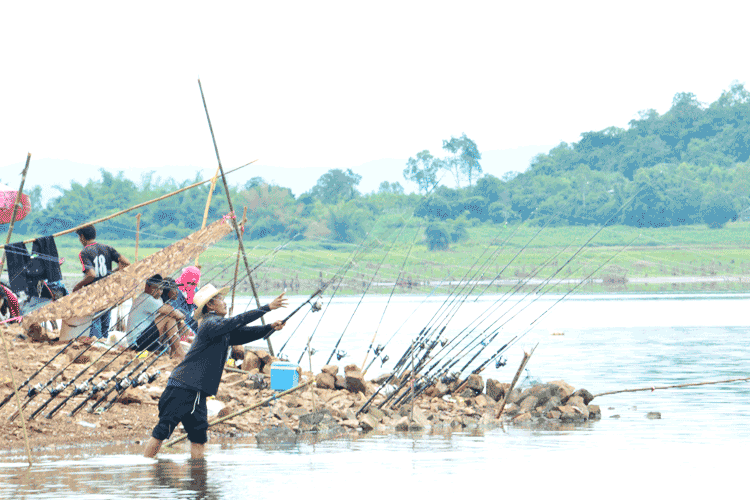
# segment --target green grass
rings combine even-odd
[[[521,278],[537,273],[537,277],[546,278],[569,259],[573,259],[556,277],[581,278],[593,273],[593,277],[620,276],[627,278],[677,276],[750,276],[750,222],[731,223],[719,230],[698,226],[640,229],[622,226],[604,228],[587,246],[580,248],[597,231],[597,227],[547,227],[531,240],[541,228],[524,225],[520,227],[480,224],[468,227],[468,239],[451,245],[447,251],[429,251],[423,240],[424,227],[419,219],[409,219],[403,232],[383,262],[385,254],[404,223],[399,215],[382,218],[372,232],[367,249],[356,261],[339,293],[360,294],[383,260],[376,281],[394,282],[416,233],[417,239],[402,275],[402,282],[410,279],[417,286],[397,286],[397,293],[425,293],[431,290],[428,281],[462,277],[483,254],[482,261],[491,256],[490,263],[484,271],[484,279],[491,279],[507,265],[502,277]],[[357,245],[327,241],[294,241],[273,255],[274,249],[288,241],[266,239],[244,242],[251,268],[268,259],[253,275],[260,293],[270,296],[286,286],[291,292],[310,293],[321,280],[329,279],[348,258]],[[224,240],[206,251],[199,259],[206,277],[216,284],[230,283],[233,278],[237,247],[231,240]],[[579,288],[579,292],[633,291],[639,292],[690,291],[745,291],[745,285],[720,283],[629,285],[619,287],[591,284]],[[62,272],[81,273],[78,255],[81,247],[75,236],[63,236],[57,240],[58,252],[67,259]],[[134,241],[101,241],[111,245],[132,261],[135,253]],[[159,249],[139,247],[139,259],[155,253]],[[389,294],[391,287],[371,287],[370,293]],[[605,268],[595,271],[598,266],[620,251]],[[245,279],[237,291],[247,294],[249,287]],[[554,290],[567,291],[573,285],[560,285]],[[81,278],[70,278],[65,282],[74,284]],[[502,291],[508,288],[492,286],[492,291]],[[636,236],[636,242],[622,251]],[[19,234],[15,241],[27,238]],[[513,260],[515,255],[528,244],[526,248]]]

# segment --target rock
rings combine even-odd
[[[7,377],[3,377],[0,381],[0,387],[7,388],[13,388],[12,381],[11,379]]]
[[[518,414],[519,412],[519,406],[514,403],[509,403],[511,404],[506,404],[506,405],[503,411],[503,414],[512,417]]]
[[[579,396],[571,395],[573,396],[569,397],[566,403],[566,406],[577,408],[584,417],[588,419],[588,409],[585,403],[583,398]]]
[[[553,396],[544,403],[541,413],[546,413],[551,410],[558,406],[562,405],[561,399],[557,396]]]
[[[345,366],[344,371],[344,373],[345,375],[353,371],[360,372],[360,371],[358,366],[354,364],[352,364]]]
[[[315,380],[318,388],[324,389],[328,389],[332,390],[335,389],[335,384],[336,380],[334,376],[329,373],[325,372],[321,372],[316,376]]]
[[[380,385],[381,385],[392,376],[392,373],[385,373],[372,380],[375,384]]]
[[[215,395],[215,399],[224,403],[228,403],[233,399],[232,395],[229,394],[225,392]]]
[[[426,392],[429,397],[434,397],[441,398],[449,392],[449,389],[443,382],[439,381],[432,385]]]
[[[265,378],[260,374],[252,374],[247,376],[247,380],[242,384],[249,389],[258,390],[264,389],[267,385]]]
[[[231,354],[230,357],[235,360],[244,360],[245,356],[245,351],[242,345],[233,345],[231,350]],[[244,366],[244,361],[243,364]]]
[[[254,351],[246,351],[243,358],[242,369],[246,371],[256,370],[260,370],[262,366],[262,362]]]
[[[527,395],[520,403],[519,408],[521,413],[533,410],[537,406],[538,398],[532,395]]]
[[[382,422],[382,421],[385,417],[385,413],[381,410],[376,407],[370,407],[367,412],[370,415],[375,418],[378,422]]]
[[[365,414],[360,416],[359,424],[365,432],[370,432],[368,431],[376,430],[380,425],[378,420],[369,414]]]
[[[486,407],[489,403],[489,401],[487,397],[481,394],[475,398],[475,404],[481,408],[482,408]]]
[[[507,397],[507,403],[513,403],[518,404],[522,398],[522,392],[518,389],[514,389]]]
[[[462,427],[460,428],[466,427],[466,424],[461,417],[454,417],[451,421],[450,426],[453,427]]]
[[[421,428],[425,428],[429,426],[429,421],[423,412],[420,407],[415,407],[413,414],[413,423],[417,423]],[[414,430],[411,425],[409,430]]]
[[[265,375],[270,375],[271,373],[271,365],[269,362],[268,364],[264,364],[261,369],[260,372]]]
[[[220,409],[217,415],[217,418],[221,418],[233,413],[234,409],[228,406],[224,406],[224,407]]]
[[[299,428],[301,432],[323,432],[335,427],[338,425],[329,410],[323,409],[316,412],[310,413],[300,416]]]
[[[269,352],[268,351],[260,350],[255,350],[257,351],[253,351],[259,359],[261,362],[261,366],[269,365],[271,364],[273,359]]]
[[[466,387],[458,396],[465,399],[473,398],[475,395],[475,393],[473,389]]]
[[[497,402],[503,397],[511,385],[506,383],[501,383],[494,379],[487,379],[486,386],[486,392],[487,396]]]
[[[512,423],[517,424],[527,422],[531,420],[532,419],[532,415],[528,412],[523,412],[518,415],[512,419]]]
[[[659,412],[648,412],[646,416],[646,418],[651,419],[661,419],[661,413]]]
[[[351,429],[355,429],[359,428],[361,424],[355,419],[346,419],[341,422],[341,426],[345,428]]]
[[[408,417],[401,417],[397,422],[394,428],[398,431],[408,431],[410,422]]]
[[[552,381],[548,383],[548,385],[552,384],[557,386],[561,389],[558,395],[562,401],[563,401],[575,391],[575,388],[569,384],[568,384],[562,380]]]
[[[335,389],[342,390],[347,388],[346,383],[346,378],[342,375],[337,375],[335,378]]]
[[[596,420],[600,419],[601,417],[601,410],[599,406],[597,405],[588,405],[589,417],[589,419]]]
[[[69,356],[70,362],[77,364],[87,364],[91,363],[92,359],[87,352],[82,353],[71,353]]]
[[[255,435],[256,440],[259,445],[291,445],[296,444],[297,438],[296,433],[286,426],[282,425],[277,427],[269,427],[264,429]]]
[[[127,405],[130,404],[142,404],[142,399],[137,395],[132,393],[130,390],[129,392],[120,397],[118,400],[119,403]]]
[[[585,421],[585,416],[581,412],[581,410],[576,407],[565,405],[566,406],[557,407],[555,410],[560,411],[561,415],[560,420],[563,422],[572,423]]]
[[[321,371],[330,375],[335,378],[336,377],[338,373],[338,369],[339,369],[337,365],[327,365],[323,367]]]
[[[580,397],[585,405],[588,405],[594,398],[594,397],[590,392],[585,389],[580,389],[576,391],[569,397]],[[568,404],[567,402],[566,400],[566,404]]]
[[[552,410],[548,412],[547,411],[546,417],[550,419],[560,419],[561,415],[561,412],[556,410]]]
[[[356,367],[356,365],[348,365],[345,369],[346,377],[346,387],[350,392],[357,393],[357,392],[366,393],[366,387],[364,378],[360,371]],[[349,369],[350,367],[354,367],[354,369]]]
[[[475,395],[481,394],[484,388],[484,383],[483,379],[480,375],[476,374],[472,374],[467,378],[466,386],[474,391]]]

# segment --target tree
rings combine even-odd
[[[404,194],[404,188],[397,182],[390,183],[387,181],[383,181],[379,186],[378,193],[381,194],[385,193],[386,194]]]
[[[350,169],[343,171],[339,169],[332,169],[319,178],[316,185],[311,190],[311,195],[322,202],[328,204],[335,204],[341,201],[349,201],[359,196],[360,194],[356,187],[361,180],[361,175],[356,174]]]
[[[723,227],[728,221],[736,216],[737,212],[731,199],[726,192],[716,190],[705,197],[701,206],[701,213],[703,221],[711,228],[717,229]]]
[[[448,169],[453,173],[456,180],[456,185],[459,186],[461,176],[467,177],[471,187],[472,183],[472,179],[479,176],[482,172],[482,168],[479,162],[481,155],[477,148],[476,143],[463,134],[460,138],[451,137],[451,140],[443,140],[443,149],[455,155],[448,159],[445,163]]]
[[[411,157],[408,159],[406,168],[403,171],[403,175],[406,180],[417,183],[420,191],[427,193],[436,187],[439,181],[437,177],[437,173],[443,166],[443,160],[433,157],[428,150],[424,150],[416,154],[416,159]]]
[[[264,184],[268,184],[263,177],[257,176],[250,179],[245,183],[244,188],[245,190],[249,190],[255,187],[260,186]]]
[[[433,251],[436,250],[446,250],[449,248],[450,236],[449,232],[443,224],[433,223],[428,226],[425,231],[426,242],[429,250]]]

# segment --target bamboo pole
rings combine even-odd
[[[220,172],[218,166],[216,172],[214,176],[211,180],[211,184],[209,192],[207,197],[207,201],[205,206],[202,224],[201,229],[205,228],[207,221],[210,205],[212,198],[213,192],[215,188],[218,176]],[[199,256],[196,257],[195,266],[199,266]]]
[[[234,305],[235,299],[235,293],[237,285],[238,274],[240,258],[240,250],[238,245],[238,249],[233,283],[232,292],[231,304],[229,312],[229,317],[231,317],[233,312]],[[242,223],[244,232],[244,226],[247,221],[246,213],[247,215],[247,206],[244,207]]]
[[[217,159],[219,169],[221,173],[222,179],[224,185],[230,212],[234,215],[234,211],[229,190],[228,184],[226,180],[217,145],[200,80],[198,79],[199,88],[211,135]],[[257,307],[260,308],[260,302],[246,254],[237,222],[236,217],[232,217],[231,219],[237,238],[247,272],[252,291],[255,298]],[[273,348],[270,337],[266,339],[270,355],[274,356]],[[265,319],[261,315],[261,321],[264,326],[266,325]]]
[[[690,383],[666,386],[656,386],[634,389],[629,389],[612,391],[601,393],[594,395],[594,398],[607,395],[632,392],[651,391],[678,388],[719,384],[746,381],[750,381],[750,377],[745,377],[743,378],[738,378],[715,381],[711,381],[695,383]]]
[[[21,419],[22,430],[29,463],[30,467],[32,464],[32,459],[28,435],[25,423],[25,418],[22,411],[22,406],[17,387],[10,358],[5,334],[8,330],[4,324],[0,334],[11,379],[14,390],[16,402]],[[8,245],[12,234],[17,213],[30,161],[31,153],[28,153],[26,163],[22,175],[22,179],[13,208],[12,216],[6,240],[6,245]],[[2,258],[0,260],[0,275],[4,266],[5,256],[5,250],[3,250]]]
[[[309,366],[311,377],[311,381],[315,380],[311,362],[310,338],[308,338],[307,349],[308,354]],[[313,407],[313,413],[317,413],[316,405],[314,388],[311,384],[310,388],[312,405]]]
[[[177,190],[152,200],[141,203],[108,216],[82,224],[73,228],[53,234],[52,237],[57,237],[74,232],[86,226],[95,224],[106,221],[118,216],[136,209],[162,200],[176,195],[180,193],[206,183],[211,181],[208,179]],[[253,160],[253,161],[229,171],[226,174],[232,173],[253,163],[258,160]],[[23,241],[25,244],[34,242],[36,238]],[[0,248],[4,248],[3,244]]]
[[[268,398],[243,409],[237,411],[223,417],[208,422],[209,427],[222,423],[230,419],[248,412],[259,407],[266,405],[272,401],[283,397],[304,388],[309,385],[314,383],[314,380],[310,380],[278,394],[275,394]],[[167,442],[166,441],[165,446],[170,447],[177,443],[187,439],[187,434],[184,434]]]
[[[496,413],[496,418],[500,418],[506,404],[508,398],[512,392],[532,354],[535,352],[536,346],[528,353],[524,352],[523,358],[521,363],[515,375],[509,388],[505,394],[498,410]]]

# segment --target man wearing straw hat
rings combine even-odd
[[[153,458],[158,452],[164,440],[168,438],[181,421],[191,443],[191,458],[203,458],[208,425],[206,398],[217,393],[230,346],[251,342],[283,328],[284,324],[280,320],[265,326],[245,326],[270,311],[288,305],[283,293],[266,306],[240,314],[231,318],[226,318],[227,308],[224,297],[229,288],[216,289],[212,284],[207,284],[196,293],[193,300],[197,307],[195,315],[200,322],[198,332],[192,345],[184,359],[173,371],[159,400],[159,420],[145,449],[144,456]]]

